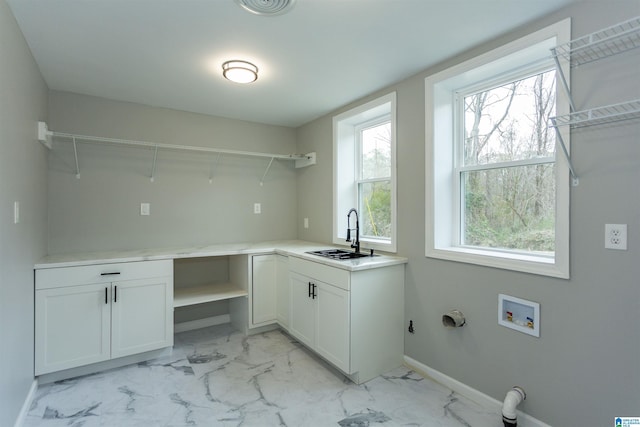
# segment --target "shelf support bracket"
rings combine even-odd
[[[219,152],[214,163],[213,161],[210,166],[209,177],[209,183],[211,184],[213,181],[213,171],[215,167],[216,169],[220,161],[222,154],[220,153]]]
[[[569,169],[572,179],[572,186],[579,186],[579,179],[574,170],[572,163],[571,158],[569,154],[559,128],[554,117],[552,116],[551,121],[556,132],[557,138],[568,165]]]
[[[156,145],[154,150],[154,154],[152,168],[150,179],[150,182],[154,182],[155,178],[155,174],[157,158],[158,146]]]
[[[73,141],[74,155],[75,159],[76,169],[76,175],[75,173],[76,179],[80,179],[80,173],[78,157],[77,150],[76,138],[74,136]]]
[[[266,177],[270,169],[275,158],[273,157],[272,157],[260,181],[260,186],[263,186],[265,177]]]
[[[558,55],[555,48],[551,48],[552,54],[556,66],[557,72],[560,78],[560,82],[569,101],[571,112],[575,112],[576,110],[575,105],[572,98],[570,89],[567,82],[559,60]]]

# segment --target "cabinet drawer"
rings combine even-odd
[[[348,291],[350,288],[350,272],[342,269],[298,258],[292,256],[289,259],[289,263],[290,271],[294,271],[307,276],[343,289]]]
[[[40,269],[35,271],[35,286],[37,290],[100,283],[156,277],[167,276],[173,276],[173,260],[159,260],[157,261],[147,261],[105,264],[101,264],[82,266],[45,269]]]

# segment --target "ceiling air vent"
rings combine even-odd
[[[235,0],[242,8],[252,13],[259,15],[271,16],[283,14],[291,10],[296,0]]]

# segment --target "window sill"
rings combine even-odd
[[[466,247],[452,247],[427,248],[426,257],[461,262],[489,267],[559,278],[569,279],[569,270],[568,266],[559,265],[553,257],[547,256],[495,251]]]
[[[376,240],[360,239],[361,252],[366,252],[372,249],[375,251],[380,251],[390,253],[397,253],[397,249],[393,243],[386,241]],[[340,246],[347,246],[343,237],[334,238],[333,243]]]

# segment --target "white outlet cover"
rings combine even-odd
[[[259,203],[254,203],[254,214],[260,214],[261,212],[261,204]]]
[[[609,249],[620,250],[627,250],[627,224],[605,224],[605,248]]]
[[[150,203],[141,203],[140,206],[140,215],[145,216],[151,215],[150,214]]]

